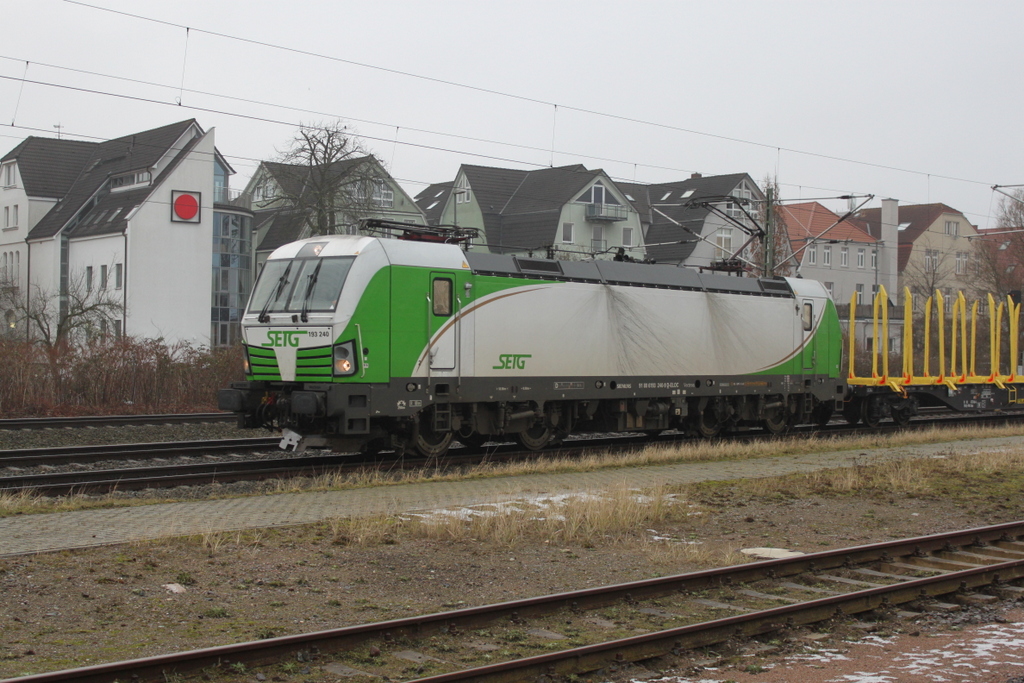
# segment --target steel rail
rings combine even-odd
[[[0,419],[0,430],[22,430],[133,425],[165,425],[204,422],[202,423],[236,422],[238,418],[234,413],[215,412],[209,413],[98,416],[15,418]]]
[[[122,460],[189,456],[238,451],[249,451],[277,447],[280,439],[267,437],[257,438],[201,440],[202,441],[162,442],[37,448],[0,451],[0,466],[34,466],[51,464],[96,462],[106,460]]]
[[[329,466],[336,471],[354,470],[371,464],[408,469],[420,466],[428,460],[423,458],[389,455],[375,461],[369,456],[353,454],[332,454],[328,456],[249,461],[225,462],[79,472],[14,475],[0,479],[0,490],[37,492],[49,495],[104,492],[145,488],[232,482],[248,479],[282,478],[320,473]],[[38,465],[205,455],[228,452],[274,449],[279,441],[275,436],[266,438],[29,449],[0,452],[0,467],[29,467]],[[503,444],[485,448],[467,448],[441,457],[437,462],[448,466],[477,464],[483,452],[489,460],[511,461],[543,457],[572,457],[603,448],[631,448],[652,443],[672,444],[690,440],[684,434],[669,434],[652,438],[621,435],[566,441],[558,448],[541,452],[517,450],[515,446]],[[835,424],[825,428],[802,428],[784,435],[772,435],[758,430],[723,437],[739,441],[755,441],[785,438],[807,438],[824,434],[846,435],[887,433],[906,429],[891,424],[875,428]],[[921,420],[908,429],[923,429],[933,426],[1019,421],[1020,413]]]
[[[613,585],[453,611],[149,657],[61,671],[23,676],[2,683],[53,683],[60,680],[76,683],[108,683],[116,680],[153,681],[234,662],[269,663],[298,652],[347,650],[376,639],[388,641],[403,637],[417,638],[484,626],[505,618],[542,615],[565,609],[594,608],[643,596],[665,595],[773,577],[786,576],[898,556],[940,551],[952,547],[1016,541],[1024,534],[1024,520],[987,527],[900,540]],[[419,679],[418,683],[453,683],[458,680],[479,683],[507,683],[536,680],[539,675],[579,673],[710,644],[738,636],[748,637],[782,628],[824,620],[842,614],[851,614],[1024,577],[1024,558],[1011,560],[843,594],[543,655]]]

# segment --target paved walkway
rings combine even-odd
[[[524,495],[551,494],[625,486],[642,488],[707,481],[765,477],[869,463],[881,459],[918,457],[942,453],[987,451],[1019,446],[1024,442],[1019,436],[861,451],[856,450],[733,461],[679,464],[603,470],[583,473],[537,474],[480,480],[411,484],[339,491],[286,494],[17,516],[0,519],[0,557],[31,553],[112,544],[174,536],[304,524],[337,517],[355,517],[446,508],[508,501]]]

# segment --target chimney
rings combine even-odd
[[[691,175],[691,179],[697,179],[702,178],[702,174],[698,172],[693,172]]]
[[[875,236],[879,238],[878,251],[878,268],[879,282],[884,285],[892,301],[899,301],[898,282],[898,243],[899,239],[898,226],[899,222],[898,211],[898,200],[892,199],[882,199],[881,206],[879,232]]]

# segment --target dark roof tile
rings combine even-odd
[[[44,239],[54,236],[75,217],[80,215],[80,222],[72,228],[72,234],[94,234],[77,232],[79,224],[88,231],[90,207],[87,214],[81,213],[90,201],[96,201],[96,206],[107,199],[97,195],[111,176],[135,169],[150,169],[188,129],[196,120],[190,119],[158,128],[95,144],[80,172],[66,193],[29,233],[28,239]],[[195,142],[194,138],[164,173],[164,178]],[[115,226],[104,221],[95,222],[115,232]],[[162,178],[154,178],[152,187],[156,186]]]

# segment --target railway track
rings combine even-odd
[[[231,423],[237,421],[237,417],[232,413],[217,412],[213,413],[139,415],[24,418],[0,419],[0,430],[26,430],[137,425],[165,425],[195,423]]]
[[[662,657],[686,658],[699,648],[790,632],[805,625],[858,615],[860,619],[890,616],[898,609],[955,609],[958,604],[985,604],[1024,594],[1013,582],[1024,579],[1024,521],[822,552],[389,621],[263,640],[17,678],[20,683],[61,681],[97,683],[118,680],[155,681],[213,669],[254,671],[293,660],[340,675],[365,675],[433,683],[512,683],[607,671],[627,663]],[[545,654],[521,656],[541,649]]]
[[[0,451],[0,468],[38,468],[42,466],[79,466],[87,463],[131,461],[131,466],[112,469],[92,469],[57,472],[16,472],[0,477],[0,491],[30,491],[41,495],[100,494],[114,491],[201,485],[263,479],[315,476],[327,472],[353,471],[370,466],[392,469],[415,468],[427,463],[423,458],[394,455],[368,456],[356,454],[336,454],[241,460],[242,454],[258,451],[276,451],[279,438],[263,438],[31,449]],[[633,449],[651,443],[675,443],[687,439],[681,434],[668,434],[656,438],[623,436],[580,439],[565,443],[561,448],[538,453],[520,450],[512,444],[494,445],[485,449],[455,449],[436,462],[448,467],[475,465],[484,459],[510,461],[549,456],[574,457],[600,449]],[[874,429],[836,423],[820,429],[804,428],[791,432],[790,436],[878,434],[908,429],[925,429],[936,426],[999,424],[1022,420],[1024,414],[997,414],[991,415],[924,418],[903,429],[890,423]],[[221,459],[210,462],[138,466],[137,461],[183,457],[217,457]],[[752,440],[776,438],[758,430],[729,436],[735,440]]]

